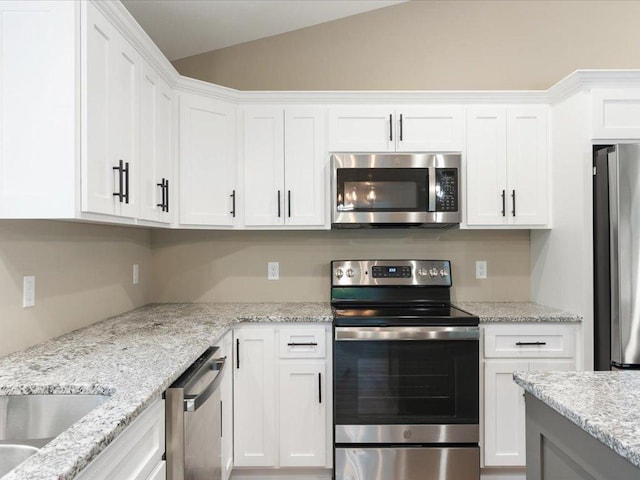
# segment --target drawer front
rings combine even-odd
[[[537,325],[527,324],[521,325],[514,324],[510,325],[490,326],[484,327],[484,357],[489,358],[569,358],[574,356],[574,327],[570,325]]]
[[[320,327],[316,328],[284,328],[280,329],[279,340],[279,354],[280,358],[325,358],[326,354],[326,337],[324,328]]]
[[[161,461],[154,470],[148,478],[147,480],[166,480],[167,475],[166,468],[166,461]]]

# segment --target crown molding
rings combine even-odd
[[[170,62],[124,6],[120,1],[90,0],[113,24],[116,28],[131,44],[157,72],[168,84],[174,87],[180,75]]]
[[[557,103],[580,91],[587,90],[594,88],[640,88],[640,69],[628,69],[626,70],[577,70],[558,82],[547,90],[548,103],[553,104]]]

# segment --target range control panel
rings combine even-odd
[[[383,286],[387,285],[446,286],[452,286],[451,273],[451,265],[449,260],[357,260],[349,261],[342,260],[331,262],[332,276],[332,286]]]

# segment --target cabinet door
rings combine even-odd
[[[140,60],[137,53],[90,1],[87,5],[86,43],[85,65],[83,84],[86,88],[86,100],[83,105],[85,136],[82,158],[82,209],[89,212],[136,217],[138,192],[136,191],[139,129],[139,98]],[[129,171],[121,175],[115,169],[121,160]],[[113,193],[121,193],[125,197],[121,199]]]
[[[513,371],[528,371],[529,361],[501,360],[485,360],[484,365],[484,460],[486,466],[524,466],[526,456],[525,433],[525,408],[523,390],[513,382]]]
[[[26,1],[0,1],[0,218],[67,218],[75,216],[75,197],[78,180],[76,173],[76,56],[76,2]]]
[[[325,224],[326,180],[328,156],[325,149],[324,130],[324,117],[323,110],[319,108],[297,108],[293,107],[285,109],[285,143],[284,148],[285,170],[285,202],[286,208],[285,217],[287,225],[314,226],[321,226]]]
[[[329,111],[329,151],[334,152],[389,152],[395,150],[395,139],[398,133],[394,128],[393,107],[354,107],[334,108]]]
[[[230,226],[235,224],[234,198],[237,191],[236,132],[236,107],[232,104],[197,95],[185,94],[180,96],[180,224]]]
[[[640,88],[593,88],[592,93],[592,139],[624,140],[640,138]],[[593,142],[597,143],[610,143],[608,142]]]
[[[283,225],[285,217],[284,158],[284,110],[280,108],[266,107],[260,108],[246,108],[244,112],[244,170],[245,188],[244,202],[245,208],[244,212],[245,226],[260,226]]]
[[[280,466],[310,467],[315,466],[324,466],[325,462],[326,430],[326,403],[328,399],[326,388],[326,364],[324,360],[316,361],[280,361],[279,401],[280,407]]]
[[[172,158],[173,152],[173,95],[171,89],[147,63],[142,64],[140,115],[141,119],[140,154],[140,182],[141,201],[140,218],[153,221],[164,222],[170,222],[172,218],[172,202],[175,185],[172,178],[173,164]],[[167,206],[168,212],[162,209],[163,202]],[[163,189],[165,182],[168,186]]]
[[[509,207],[507,213],[510,223],[518,225],[546,225],[548,217],[547,135],[547,112],[546,107],[534,107],[510,108],[507,112],[507,136],[508,180]]]
[[[158,400],[150,406],[88,465],[76,478],[80,480],[144,480],[162,478],[166,475],[166,469],[162,458],[165,452],[165,400]]]
[[[425,151],[438,152],[447,152],[452,151],[459,152],[463,150],[464,127],[464,113],[461,107],[406,107],[396,110],[396,117],[398,132],[396,146],[396,151],[409,152]]]
[[[277,465],[275,383],[274,330],[270,328],[248,328],[235,331],[236,341],[235,362],[233,366],[234,380],[234,466],[247,466],[268,467]]]
[[[226,357],[226,362],[221,385],[222,417],[222,480],[229,480],[233,466],[233,370],[234,366],[233,359],[233,332],[229,331],[222,339],[221,351],[221,355]]]
[[[504,109],[496,108],[469,108],[467,112],[467,154],[466,158],[467,168],[467,225],[501,225],[507,223],[507,186],[506,169],[507,165],[506,148],[507,143],[506,134],[506,115]]]

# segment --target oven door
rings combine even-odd
[[[334,412],[336,444],[363,443],[477,443],[479,416],[479,327],[335,327],[334,358]]]
[[[460,155],[424,154],[400,155],[342,155],[333,155],[332,160],[333,215],[332,223],[336,225],[413,223],[417,224],[432,223],[460,223],[461,217],[458,202],[458,190],[460,163]]]

